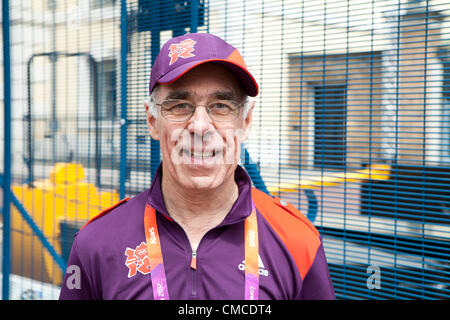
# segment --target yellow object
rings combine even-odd
[[[81,164],[76,164],[56,163],[50,174],[50,181],[54,184],[67,184],[81,182],[84,178],[84,172],[83,168]]]
[[[341,184],[369,179],[380,180],[385,180],[389,179],[390,171],[390,166],[385,164],[372,164],[369,168],[352,172],[341,172],[331,176],[320,176],[315,179],[302,179],[297,183],[282,183],[269,185],[267,190],[271,193],[284,192],[298,192],[299,189],[316,189],[329,186],[337,186]]]
[[[117,192],[100,192],[93,184],[83,181],[85,177],[83,168],[80,164],[64,163],[57,163],[52,170],[49,179],[35,181],[32,188],[27,185],[13,186],[12,191],[59,254],[61,254],[60,231],[60,222],[64,220],[84,223],[101,211],[113,205],[119,201],[119,196]],[[62,272],[30,228],[16,208],[12,208],[11,220],[12,272],[30,278],[41,281],[60,285],[62,278]]]

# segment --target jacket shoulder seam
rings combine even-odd
[[[108,208],[105,209],[93,217],[88,221],[86,223],[80,230],[80,231],[86,227],[88,225],[94,221],[113,211],[115,209],[121,205],[127,202],[130,198],[128,197],[121,200],[112,206]]]
[[[306,220],[307,218],[302,219],[300,215],[301,213],[291,205],[287,206],[281,204],[277,204],[277,199],[272,198],[261,191],[255,189],[251,192],[257,209],[258,209],[269,225],[280,238],[296,264],[299,273],[302,280],[304,279],[315,259],[316,255],[321,243],[320,234],[310,222]]]
[[[287,202],[286,205],[282,204],[282,200],[277,197],[272,197],[257,189],[254,189],[253,195],[257,195],[258,198],[266,197],[265,202],[271,201],[271,205],[275,205],[280,213],[282,208],[284,214],[288,214],[294,217],[300,223],[308,228],[315,236],[319,238],[320,234],[313,224],[309,221],[305,215],[291,204]]]

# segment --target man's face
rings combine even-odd
[[[214,101],[221,100],[232,100],[241,103],[243,98],[239,83],[230,71],[219,65],[206,63],[191,70],[174,82],[169,84],[160,84],[156,96],[158,104],[166,100],[179,99],[190,102],[195,105],[200,105],[189,120],[178,122],[167,119],[161,115],[160,106],[158,106],[158,118],[153,117],[147,109],[147,119],[150,132],[153,138],[160,141],[163,160],[163,174],[173,182],[187,189],[200,190],[214,189],[230,179],[234,179],[234,172],[240,156],[240,144],[247,138],[251,124],[251,107],[245,119],[241,105],[238,116],[233,120],[222,122],[212,120],[208,114],[204,106]]]

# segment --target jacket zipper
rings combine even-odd
[[[197,265],[197,254],[195,250],[192,251],[191,263],[190,267],[191,267],[193,277],[192,280],[193,282],[191,295],[194,297],[197,296],[197,285],[196,281],[197,275],[196,277],[197,271],[196,273]]]
[[[191,267],[192,279],[192,284],[191,297],[196,298],[197,298],[197,254],[196,250],[192,250],[191,260],[190,269]],[[245,218],[237,220],[231,223],[230,222],[226,223],[222,223],[208,231],[209,232],[212,230],[216,229],[216,228],[230,225],[238,223],[244,220],[245,220]],[[189,244],[189,240],[185,231],[184,230],[176,221],[172,220],[172,222],[176,224],[184,233]],[[200,245],[203,239],[204,238],[202,238],[199,244]]]

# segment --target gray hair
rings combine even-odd
[[[160,86],[156,86],[153,90],[153,91],[144,101],[145,104],[149,107],[149,111],[151,115],[155,118],[158,118],[158,110],[156,106],[157,100],[157,94],[159,87]],[[243,101],[242,106],[243,104],[243,113],[244,119],[246,119],[249,111],[250,110],[251,102],[250,97],[246,95],[244,95]]]

